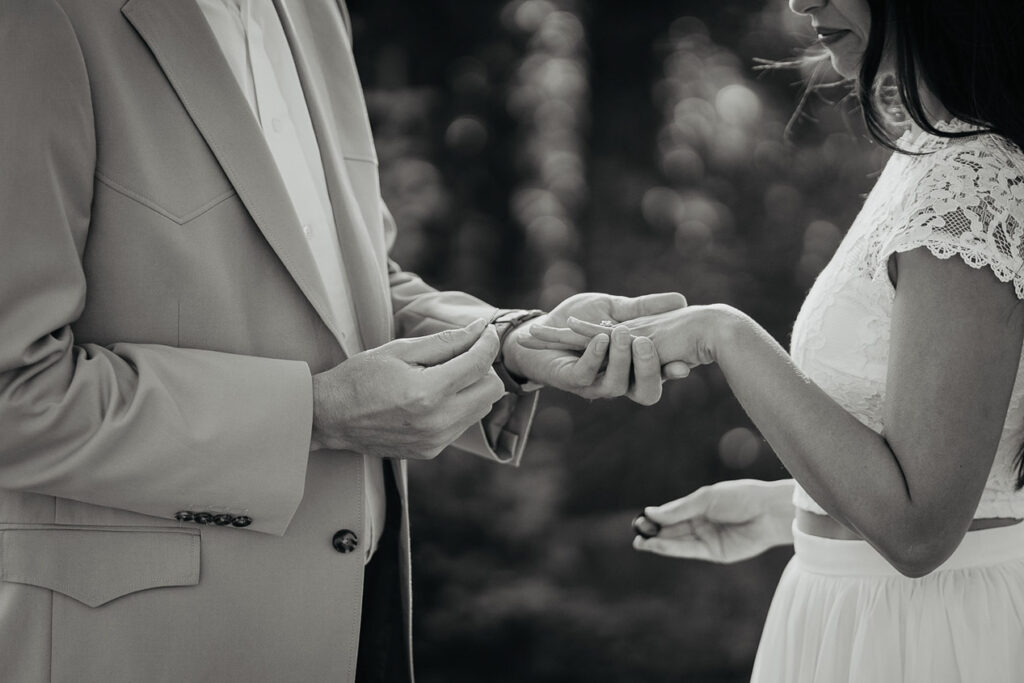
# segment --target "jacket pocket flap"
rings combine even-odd
[[[43,527],[0,529],[0,581],[27,584],[52,589],[93,608],[130,593],[158,587],[197,585],[200,573],[200,537],[197,532],[179,529],[44,528]]]

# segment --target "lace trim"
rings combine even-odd
[[[867,256],[868,273],[876,280],[886,271],[890,255],[925,246],[934,256],[945,259],[957,255],[975,269],[989,267],[1001,282],[1013,283],[1017,297],[1024,300],[1024,178],[1017,165],[1021,153],[1014,144],[990,133],[971,141],[948,139],[925,133],[909,140],[908,147],[937,154],[916,157],[911,164],[917,170],[904,176],[913,188],[903,210],[895,212],[896,219],[887,221],[896,228],[890,231],[879,225],[872,235]],[[978,129],[961,122],[940,125],[940,129],[954,132]]]
[[[922,153],[936,151],[946,146],[950,142],[958,138],[948,138],[932,134],[919,128],[914,123],[897,139],[897,147],[905,151],[915,153]],[[934,124],[937,130],[948,133],[957,133],[977,131],[981,131],[981,128],[958,119],[953,119],[949,121],[939,121]]]
[[[874,279],[884,278],[888,283],[888,256],[895,253],[903,253],[921,247],[927,248],[930,253],[938,258],[946,260],[957,255],[968,265],[976,269],[989,268],[1002,283],[1013,283],[1017,298],[1024,301],[1024,274],[1021,267],[1014,268],[997,262],[988,253],[962,245],[956,245],[944,240],[926,237],[908,241],[902,241],[887,251],[886,258],[880,258],[873,274]],[[889,290],[894,291],[890,283]]]

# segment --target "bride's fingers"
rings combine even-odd
[[[540,340],[534,337],[524,337],[517,340],[518,343],[525,348],[536,350],[582,351],[586,345],[576,345],[565,343]]]
[[[589,337],[593,336],[600,333],[609,333],[611,328],[586,321],[573,317],[568,317],[567,324],[569,329],[579,335]]]
[[[662,369],[662,375],[663,379],[668,380],[681,379],[687,377],[690,373],[691,369],[689,365],[682,361],[672,361],[665,364]]]
[[[719,561],[706,542],[695,538],[688,540],[665,540],[658,537],[646,539],[636,535],[633,542],[634,549],[670,557]]]
[[[707,510],[711,502],[712,495],[709,487],[701,487],[689,495],[656,507],[647,507],[644,511],[645,516],[663,526],[674,524],[703,515]]]
[[[656,537],[665,540],[672,540],[695,539],[700,537],[696,530],[696,523],[692,520],[685,520],[676,524],[662,526]]]

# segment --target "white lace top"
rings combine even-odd
[[[923,247],[939,258],[959,257],[974,268],[990,268],[1002,282],[1011,283],[1019,299],[1024,299],[1024,152],[1003,138],[988,134],[956,139],[907,132],[899,142],[901,149],[931,153],[919,156],[893,154],[836,253],[814,283],[800,311],[793,330],[791,352],[795,364],[839,404],[872,430],[881,433],[889,350],[890,325],[895,291],[887,274],[887,261],[892,254]],[[999,445],[975,518],[1004,517],[1024,518],[1024,491],[1016,493],[1014,460],[1024,437],[1024,386],[1021,359]],[[793,500],[797,507],[824,515],[823,510],[798,485]],[[939,124],[940,131],[971,130],[965,123]]]

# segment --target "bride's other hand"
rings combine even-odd
[[[700,488],[689,495],[657,507],[647,507],[643,515],[662,527],[653,538],[635,537],[633,545],[635,549],[672,557],[698,559],[722,563],[736,562],[756,556],[773,547],[791,544],[794,509],[791,502],[794,484],[792,479],[769,482],[747,479],[722,482]]]

